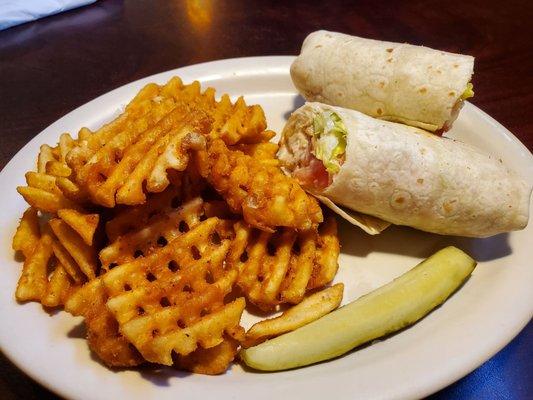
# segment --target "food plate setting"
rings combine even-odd
[[[0,282],[0,346],[5,355],[32,378],[67,399],[89,399],[202,397],[267,399],[277,396],[319,399],[333,392],[337,398],[397,399],[425,397],[469,373],[510,342],[533,316],[531,253],[532,231],[528,224],[533,155],[509,131],[471,103],[473,58],[410,45],[373,41],[322,31],[309,35],[298,57],[279,56],[230,59],[189,66],[150,76],[107,93],[65,115],[31,140],[0,173],[4,199],[0,211],[3,278]],[[338,68],[340,64],[352,67],[353,74]],[[409,66],[410,59],[427,68]]]

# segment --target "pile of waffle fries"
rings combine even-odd
[[[248,347],[297,328],[335,309],[342,299],[342,283],[325,289],[337,273],[339,249],[336,222],[332,217],[324,219],[319,204],[291,178],[284,175],[275,156],[277,145],[270,142],[275,133],[267,129],[264,112],[259,105],[248,106],[241,97],[234,104],[226,94],[216,101],[214,88],[202,91],[198,81],[186,85],[177,76],[164,85],[149,84],[142,89],[117,118],[94,131],[82,127],[75,140],[69,133],[62,134],[56,146],[42,145],[37,160],[37,169],[26,173],[27,186],[17,188],[30,207],[24,212],[13,240],[13,249],[23,255],[24,262],[15,295],[19,302],[36,301],[47,307],[62,307],[71,314],[84,317],[89,347],[109,367],[131,367],[146,363],[154,363],[205,374],[223,373],[235,358],[240,347]],[[282,307],[286,310],[278,317],[261,321],[245,332],[240,323],[242,313],[247,306],[274,313]]]

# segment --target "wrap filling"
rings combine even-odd
[[[278,155],[284,169],[289,173],[304,187],[309,190],[322,190],[331,184],[334,176],[338,172],[345,159],[346,141],[347,130],[342,120],[337,113],[330,111],[314,111],[311,115],[301,116],[295,120],[294,124],[288,125],[283,134]]]

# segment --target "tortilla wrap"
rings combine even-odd
[[[397,225],[404,225],[439,234],[482,237],[524,228],[527,224],[531,186],[503,165],[501,161],[485,154],[474,148],[458,141],[430,134],[420,129],[369,117],[359,112],[317,103],[307,103],[292,114],[283,131],[278,156],[285,172],[297,177],[298,166],[309,146],[312,155],[316,152],[311,142],[305,143],[313,126],[313,120],[317,114],[334,112],[341,119],[346,130],[346,145],[342,163],[329,184],[324,188],[311,187],[301,182],[304,187],[313,194],[325,197],[338,204],[358,212],[371,215]]]
[[[308,101],[316,101],[357,110],[371,116],[382,119],[399,122],[431,131],[448,131],[458,114],[463,102],[463,96],[473,73],[474,58],[470,56],[450,53],[419,46],[373,40],[327,31],[316,31],[307,36],[302,46],[301,53],[291,65],[291,76],[294,84],[302,96]]]

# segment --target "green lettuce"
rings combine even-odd
[[[326,169],[330,173],[335,173],[339,171],[342,159],[346,149],[346,140],[347,130],[341,118],[334,112],[327,111],[316,115],[313,120],[313,131],[315,140],[314,153],[315,157],[322,161]]]

